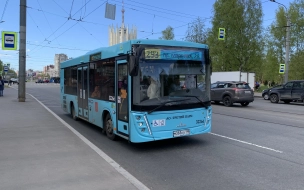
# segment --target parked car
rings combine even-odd
[[[55,77],[54,79],[54,83],[60,83],[60,77]]]
[[[269,97],[271,102],[274,103],[279,103],[277,102],[282,101],[285,103],[289,103],[293,101],[299,101],[303,102],[304,98],[304,80],[293,80],[295,81],[290,81],[280,87],[277,87],[269,90]]]
[[[276,85],[270,88],[266,89],[265,88],[262,92],[262,96],[265,100],[269,100],[269,91],[274,88],[280,87],[284,84],[278,84],[280,85]]]
[[[43,83],[45,82],[41,79],[37,79],[39,80],[35,81],[35,83]]]
[[[49,82],[52,83],[60,83],[60,77],[52,77]]]
[[[11,78],[9,81],[10,84],[19,84],[18,79],[16,78]]]
[[[243,106],[248,106],[249,104],[250,103],[254,101],[254,93],[248,83],[240,81],[218,81],[218,82],[211,84],[211,99],[214,103],[218,104],[221,102],[226,106],[228,107],[233,105],[233,103],[239,103]]]

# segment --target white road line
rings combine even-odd
[[[121,174],[128,180],[137,188],[140,190],[149,190],[149,188],[147,187],[133,176],[127,171],[123,168],[110,157],[96,146],[72,127],[57,115],[36,98],[33,95],[26,93],[32,97],[39,103],[48,111],[54,116],[63,124],[68,128],[83,141],[98,154],[105,160]]]
[[[259,148],[265,149],[276,152],[281,153],[283,153],[283,151],[277,150],[270,148],[262,146],[248,142],[236,139],[221,135],[213,133],[209,133],[209,134],[220,137],[228,139],[234,141],[249,145],[258,147]]]

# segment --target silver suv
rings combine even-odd
[[[214,101],[214,103],[218,104],[222,101],[224,105],[228,107],[233,105],[233,103],[239,103],[243,106],[248,106],[249,104],[250,103],[254,101],[254,93],[249,84],[245,82],[235,81],[218,81],[218,82],[211,84],[211,101]]]

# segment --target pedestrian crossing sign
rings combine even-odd
[[[219,32],[218,37],[219,40],[225,40],[225,28],[219,28]]]
[[[285,64],[280,64],[279,71],[280,74],[284,74],[285,72]]]

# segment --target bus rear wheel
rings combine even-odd
[[[104,121],[104,125],[107,137],[112,140],[115,140],[116,138],[116,136],[114,132],[112,119],[111,118],[110,114],[107,114],[107,115]]]

